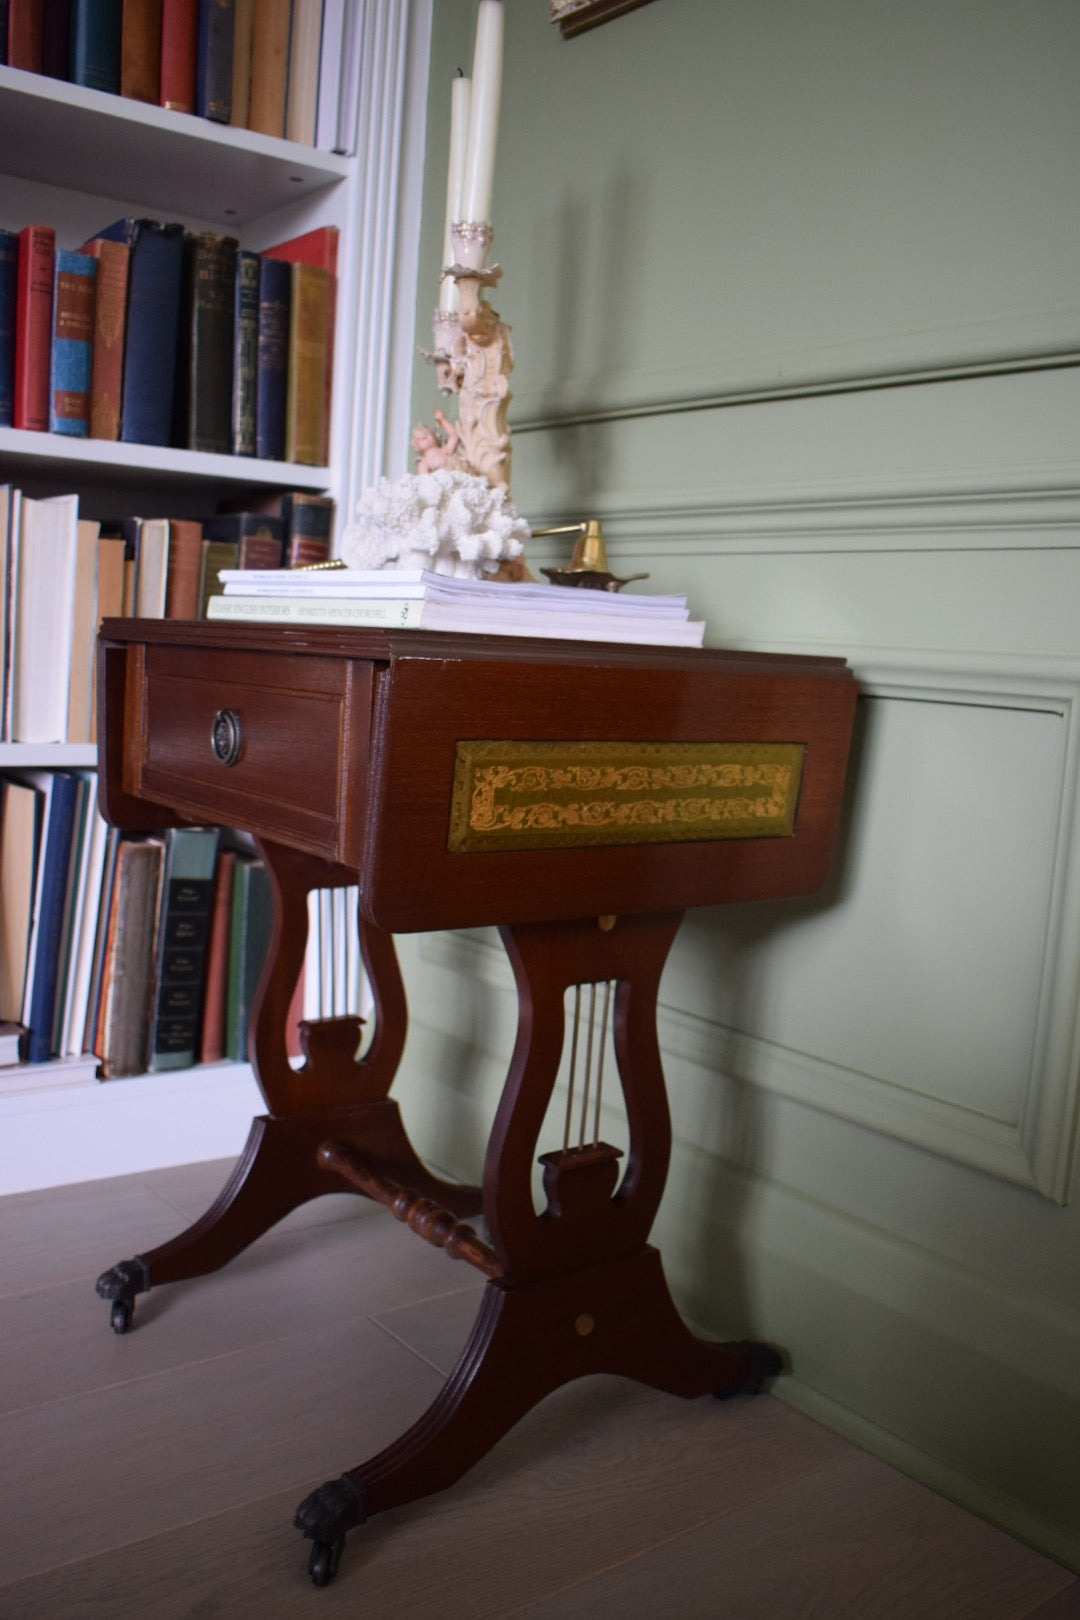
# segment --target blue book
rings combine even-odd
[[[122,11],[122,0],[72,0],[70,27],[70,80],[76,84],[112,94],[119,94]]]
[[[50,354],[49,429],[54,433],[85,437],[89,434],[91,381],[97,262],[93,256],[68,250],[57,250],[54,262],[53,321]]]
[[[199,0],[196,88],[196,111],[198,116],[227,125],[231,120],[235,0]]]
[[[291,265],[286,261],[264,257],[260,260],[257,356],[256,410],[256,454],[262,459],[283,460],[285,453],[287,363],[291,300]]]
[[[34,931],[31,996],[27,1022],[29,1030],[27,1061],[44,1063],[52,1056],[52,1033],[65,909],[67,897],[76,805],[80,786],[78,776],[55,773],[50,796]]]
[[[0,230],[0,428],[13,426],[14,410],[14,361],[18,252],[18,234],[12,231]]]
[[[147,219],[123,219],[94,234],[108,239],[127,243],[130,249],[121,407],[120,441],[167,446],[171,434],[179,325],[184,226]]]

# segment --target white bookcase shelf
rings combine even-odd
[[[77,154],[77,187],[84,193],[125,198],[141,210],[200,218],[233,230],[284,206],[315,195],[349,176],[353,159],[310,148],[7,67],[0,67],[0,165],[5,173],[40,184],[69,187],[73,182],[73,154]]]

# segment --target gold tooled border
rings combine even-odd
[[[456,744],[448,842],[450,853],[607,846],[792,836],[806,746],[800,743],[680,743],[464,740]]]

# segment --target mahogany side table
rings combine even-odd
[[[99,679],[100,801],[107,820],[126,830],[210,822],[250,831],[269,872],[275,905],[271,944],[253,1014],[250,1055],[266,1105],[220,1197],[200,1219],[170,1242],[112,1267],[97,1281],[117,1332],[129,1328],[138,1293],[221,1267],[299,1203],[348,1189],[383,1203],[420,1235],[487,1275],[475,1326],[448,1381],[425,1415],[390,1447],[311,1493],[299,1507],[295,1523],[312,1542],[309,1569],[317,1586],[334,1576],[346,1533],[375,1513],[451,1485],[545,1395],[569,1380],[597,1372],[621,1374],[685,1397],[753,1390],[782,1369],[778,1351],[760,1342],[706,1343],[681,1322],[649,1234],[667,1176],[671,1129],[654,1016],[660,975],[685,908],[809,894],[824,882],[836,841],[857,688],[843,659],[415,633],[112,619],[102,629]],[[393,933],[497,924],[514,972],[519,1002],[518,1035],[477,1188],[435,1177],[416,1155],[389,1089],[403,1049],[407,1013]],[[589,1122],[542,1158],[547,1207],[538,1214],[531,1189],[539,1134],[564,1049],[566,992],[600,988],[610,1004],[615,1057],[630,1133],[625,1165]],[[297,1072],[285,1056],[285,1020],[305,951],[309,890],[358,884],[358,931],[375,1001],[375,1034],[360,1062],[358,1020],[326,1020],[304,1026],[306,1062]],[[482,1212],[486,1234],[467,1224]]]

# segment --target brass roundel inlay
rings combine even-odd
[[[584,1338],[592,1334],[596,1325],[594,1317],[588,1313],[581,1313],[576,1319],[574,1325],[575,1331],[578,1336]]]

